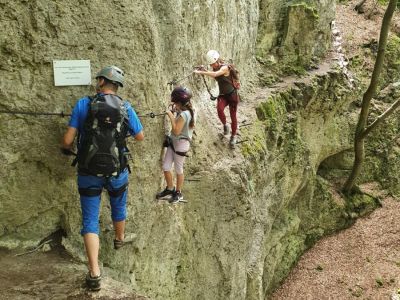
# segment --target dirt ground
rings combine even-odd
[[[400,289],[400,202],[390,197],[385,197],[382,208],[376,210],[367,217],[358,220],[351,228],[325,238],[318,242],[314,247],[304,254],[283,284],[272,296],[272,300],[294,299],[315,300],[332,299],[336,300],[345,299],[369,299],[374,300],[389,299]]]
[[[119,282],[112,280],[107,274],[102,281],[102,290],[98,292],[91,292],[87,291],[83,284],[87,269],[83,264],[75,262],[65,251],[62,247],[58,246],[48,251],[41,250],[25,254],[27,250],[16,250],[10,251],[4,250],[0,250],[0,300],[64,300],[84,300],[91,299],[110,300],[114,299],[127,300],[143,300],[148,298],[136,295],[125,285]]]
[[[351,228],[322,240],[301,257],[297,265],[283,284],[272,296],[272,300],[291,299],[319,300],[330,299],[391,299],[391,295],[400,288],[400,202],[390,197],[384,197],[382,208],[378,209],[366,218],[360,219]],[[86,266],[71,259],[62,248],[56,247],[46,252],[40,251],[18,256],[23,250],[0,250],[0,300],[17,299],[25,300],[40,299],[132,299],[147,299],[132,293],[128,286],[114,280],[106,274],[101,292],[91,294],[82,286],[86,272]],[[352,9],[358,0],[338,5],[336,25],[340,32],[336,49],[342,46],[344,55],[348,59],[360,51],[360,47],[378,39],[381,18],[383,13],[382,9],[373,10],[373,6],[367,5],[364,14],[358,14]],[[255,115],[253,105],[260,99],[265,99],[272,89],[263,89],[248,105],[249,116]],[[398,16],[393,23],[393,30],[400,32],[400,24]],[[282,81],[281,85],[291,83],[290,79]],[[324,65],[320,66],[319,72],[325,72]],[[371,69],[373,65],[366,65],[366,69]],[[370,193],[377,193],[373,187]]]

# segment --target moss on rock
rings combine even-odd
[[[257,46],[257,56],[259,61],[269,61],[269,57],[272,57],[279,62],[272,67],[276,73],[305,74],[306,70],[325,53],[330,46],[330,24],[335,16],[334,5],[331,3],[311,0],[305,1],[272,1],[266,0],[262,2],[261,8],[260,19],[265,21],[259,30]],[[273,21],[269,20],[270,14],[269,8],[276,6],[279,8],[279,18],[274,19]],[[271,34],[271,28],[275,27],[280,28],[279,35]]]
[[[382,71],[382,75],[381,83],[383,80],[383,86],[385,86],[385,82],[388,83],[393,83],[400,80],[400,37],[393,34],[389,36],[389,37],[386,49],[385,56],[385,60],[384,62],[385,66]]]

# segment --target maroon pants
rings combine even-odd
[[[231,120],[231,134],[235,136],[237,129],[237,108],[239,101],[239,96],[236,90],[235,91],[228,95],[219,95],[217,101],[217,108],[218,116],[223,125],[227,124],[226,123],[226,115],[225,117],[224,109],[229,105],[230,116]]]

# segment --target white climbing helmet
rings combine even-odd
[[[218,61],[218,60],[220,56],[220,54],[215,50],[209,50],[207,53],[206,58],[207,56],[207,62],[209,65],[213,64]]]

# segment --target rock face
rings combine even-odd
[[[220,141],[218,135],[220,125],[217,119],[214,104],[206,99],[200,78],[190,77],[184,82],[196,92],[195,106],[198,112],[195,140],[185,170],[187,176],[184,191],[188,203],[174,206],[154,203],[154,195],[163,186],[159,160],[165,127],[162,118],[142,118],[147,140],[140,144],[129,142],[134,158],[130,183],[127,231],[136,235],[134,243],[116,252],[112,248],[113,233],[110,227],[110,211],[105,194],[101,214],[101,260],[104,266],[114,270],[115,279],[127,282],[137,291],[154,299],[263,299],[287,273],[300,254],[318,238],[345,226],[352,221],[347,212],[349,207],[332,196],[328,182],[316,173],[324,160],[350,148],[354,116],[348,112],[350,103],[358,92],[350,87],[347,77],[339,71],[317,76],[307,82],[302,82],[261,101],[248,115],[240,116],[253,124],[240,130],[246,140],[235,152],[229,152],[224,141]],[[74,3],[55,1],[0,1],[0,23],[5,30],[0,35],[0,109],[60,112],[69,112],[78,98],[95,92],[91,86],[55,87],[53,81],[52,60],[57,59],[90,59],[93,74],[104,65],[115,64],[126,71],[126,86],[121,91],[122,96],[129,99],[139,113],[163,112],[169,102],[167,81],[188,75],[194,66],[205,63],[203,56],[210,49],[218,49],[225,58],[232,58],[241,70],[244,92],[249,91],[255,76],[253,69],[255,53],[263,59],[273,55],[285,66],[308,66],[313,58],[323,55],[330,43],[329,25],[333,18],[334,5],[327,1],[298,2],[261,0],[211,1],[81,1]],[[34,245],[44,237],[60,228],[66,231],[65,246],[74,256],[84,258],[80,229],[80,207],[74,170],[67,159],[59,154],[58,148],[67,120],[59,117],[37,117],[1,114],[0,121],[1,162],[0,177],[0,246],[11,247]],[[371,199],[360,199],[361,206]],[[243,106],[250,101],[244,98]]]
[[[259,60],[270,64],[279,61],[279,68],[286,72],[301,72],[303,68],[308,68],[314,64],[329,48],[331,39],[331,24],[335,17],[335,4],[331,1],[284,1],[262,0],[260,3],[260,14],[259,31],[257,40],[256,51]]]
[[[190,1],[121,1],[108,3],[106,7],[102,1],[74,4],[43,1],[17,1],[10,3],[2,1],[0,5],[1,11],[1,25],[9,29],[1,35],[1,73],[0,94],[2,98],[1,109],[60,112],[69,112],[79,97],[95,93],[92,86],[54,87],[52,61],[56,59],[87,59],[91,60],[92,74],[105,65],[116,64],[126,72],[126,87],[120,91],[122,96],[131,100],[137,111],[143,113],[163,111],[169,102],[169,89],[166,83],[174,78],[179,78],[192,70],[193,66],[204,63],[203,55],[211,48],[217,48],[225,56],[241,62],[244,72],[250,69],[247,65],[251,61],[257,30],[257,1],[251,1],[194,3]],[[69,167],[69,162],[58,154],[58,144],[68,121],[57,117],[51,118],[2,115],[0,131],[2,143],[7,144],[0,153],[4,166],[1,170],[2,186],[1,190],[2,202],[0,234],[16,238],[38,239],[58,226],[80,226],[72,220],[78,219],[79,211],[65,213],[70,207],[73,211],[79,204],[73,169]],[[133,146],[136,172],[131,181],[139,184],[132,192],[139,205],[159,188],[159,151],[164,130],[161,119],[143,119],[147,142],[143,145]],[[148,204],[138,210],[148,211]]]

